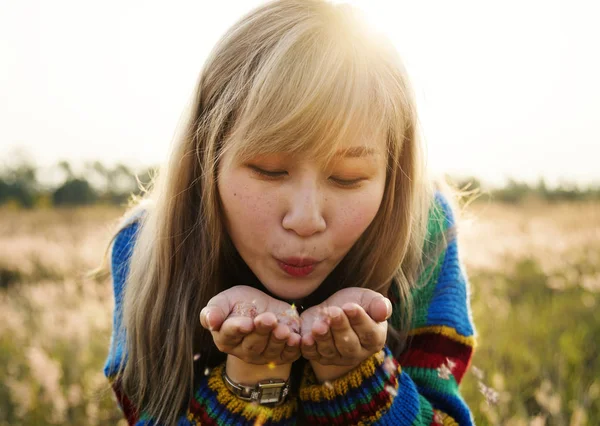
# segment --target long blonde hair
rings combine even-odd
[[[433,198],[434,185],[427,175],[414,98],[407,73],[394,47],[385,37],[372,31],[355,9],[318,0],[283,0],[266,3],[247,14],[227,31],[214,48],[201,71],[188,116],[175,141],[168,163],[163,166],[151,190],[125,216],[122,227],[135,215],[140,222],[125,289],[123,315],[128,358],[119,375],[125,392],[133,404],[165,424],[174,424],[193,394],[194,351],[213,345],[210,334],[199,326],[199,313],[211,297],[236,283],[225,282],[223,270],[234,250],[225,229],[216,183],[219,160],[227,149],[244,160],[260,153],[285,152],[309,153],[316,158],[329,160],[342,142],[358,135],[385,135],[389,157],[384,198],[373,221],[338,267],[343,286],[369,287],[386,295],[391,284],[397,285],[404,308],[410,313],[410,292],[421,266],[428,214]]]

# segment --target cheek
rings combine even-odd
[[[260,191],[251,184],[246,181],[242,183],[241,179],[232,178],[223,181],[219,186],[219,190],[228,224],[229,231],[233,239],[239,241],[239,237],[248,238],[265,238],[265,229],[268,229],[272,224],[269,222],[274,216],[273,210],[275,206],[275,200],[271,199],[264,191]]]
[[[348,246],[353,244],[367,228],[372,222],[378,211],[381,201],[383,189],[374,191],[369,191],[347,200],[343,203],[338,204],[340,207],[338,225],[336,230],[337,242],[339,246]]]

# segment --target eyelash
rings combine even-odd
[[[269,171],[261,169],[255,166],[249,166],[253,171],[259,175],[272,179],[276,179],[282,176],[288,172],[282,171]],[[331,180],[338,185],[345,188],[352,188],[358,186],[359,183],[365,179],[363,178],[359,178],[351,180],[346,180],[330,177]]]

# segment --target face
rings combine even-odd
[[[359,144],[349,144],[340,150],[333,163],[328,168],[309,158],[291,157],[283,153],[257,157],[241,164],[226,154],[220,162],[218,188],[224,210],[227,230],[239,254],[257,277],[269,291],[284,300],[298,300],[312,293],[336,267],[373,220],[380,206],[384,190],[386,163],[385,144],[381,141]]]

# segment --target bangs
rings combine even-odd
[[[282,39],[269,55],[263,58],[250,84],[248,95],[240,111],[226,149],[232,149],[237,160],[243,162],[260,155],[282,153],[305,156],[323,163],[329,163],[340,148],[357,145],[370,145],[377,139],[384,137],[388,132],[393,111],[380,77],[374,70],[377,66],[369,56],[367,46],[357,45],[357,40],[342,39],[340,35],[325,34],[321,31],[293,41],[288,40],[291,36]]]

